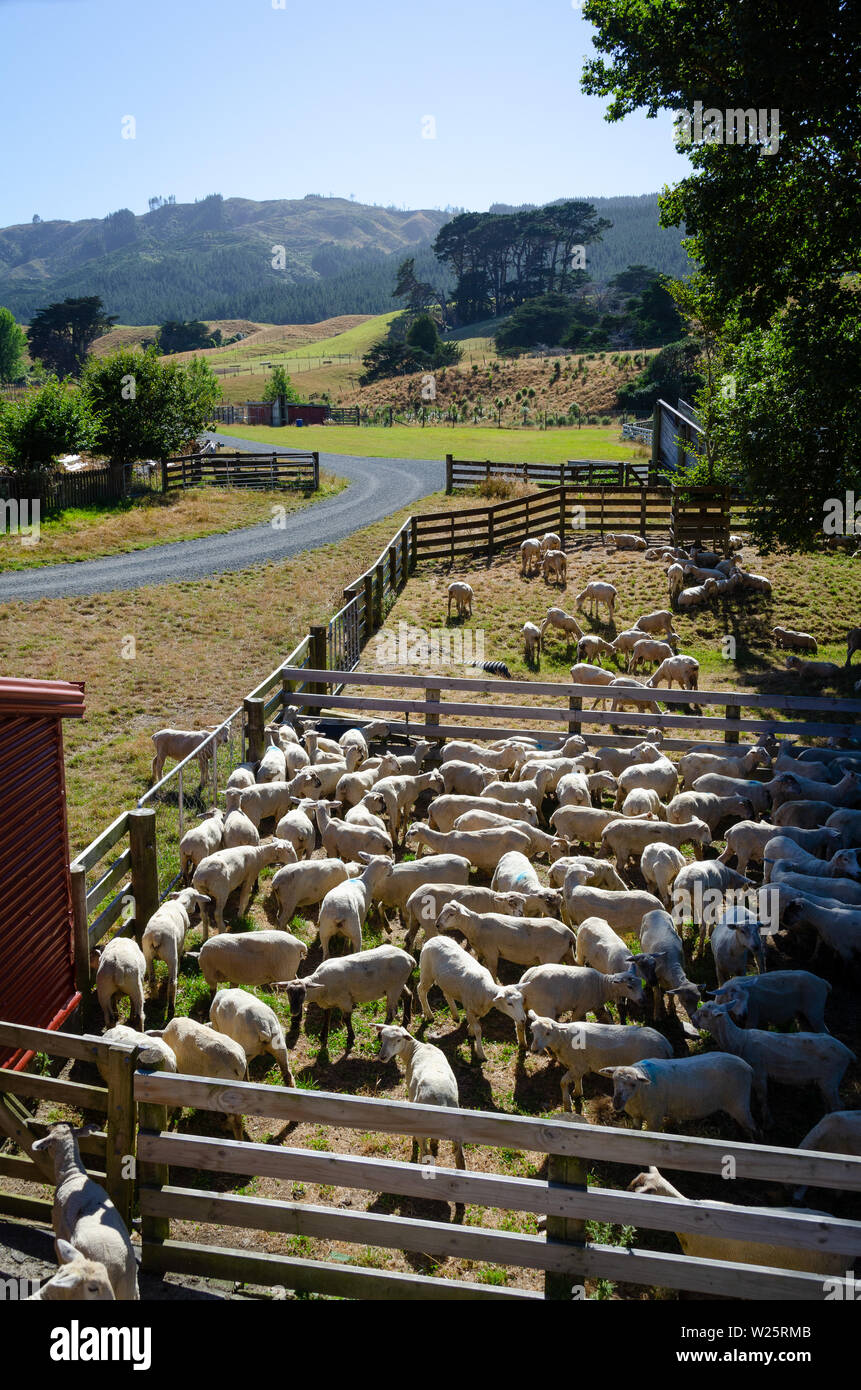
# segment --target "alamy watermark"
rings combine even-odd
[[[704,111],[702,101],[695,101],[692,113],[680,109],[674,113],[677,143],[682,146],[710,144],[719,145],[761,145],[760,154],[771,156],[778,151],[780,140],[779,110],[775,108],[725,109],[709,108]]]
[[[673,889],[671,915],[675,923],[679,925],[687,921],[702,922],[712,922],[725,909],[743,908],[756,915],[761,930],[770,933],[778,931],[780,916],[780,899],[777,885],[767,884],[758,888],[721,890],[717,888],[704,888],[700,882],[695,882],[692,892],[686,889]]]
[[[3,521],[0,525],[0,534],[17,535],[22,545],[31,546],[40,540],[40,514],[41,504],[39,499],[12,499],[0,500],[0,517]]]
[[[830,498],[823,503],[824,516],[822,529],[825,535],[861,535],[861,496],[856,500],[855,492],[846,490],[844,499]]]
[[[485,659],[485,634],[483,629],[425,629],[414,627],[400,619],[397,632],[390,629],[381,631],[376,638],[376,659],[380,665],[415,665],[427,667],[447,665],[470,666]]]

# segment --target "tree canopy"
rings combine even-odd
[[[55,372],[58,377],[79,376],[93,342],[110,330],[116,322],[116,316],[105,315],[102,300],[97,296],[87,296],[50,304],[33,316],[28,329],[28,344],[31,357],[39,359],[49,371]]]
[[[12,382],[22,374],[24,354],[27,344],[26,335],[11,312],[6,307],[0,307],[0,382]]]

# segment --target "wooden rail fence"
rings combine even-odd
[[[48,513],[59,512],[67,508],[91,506],[118,500],[124,495],[122,475],[114,473],[108,466],[71,473],[44,470],[22,473],[0,473],[0,500],[18,502],[38,499],[43,510]]]
[[[638,484],[643,468],[626,461],[570,460],[558,464],[526,461],[518,462],[481,461],[456,459],[449,453],[446,457],[446,491],[449,495],[457,488],[472,487],[491,479],[517,480],[529,483],[560,485],[567,482],[594,484],[621,485]]]
[[[265,454],[238,453],[230,454],[197,454],[163,460],[161,464],[161,491],[206,485],[222,487],[246,487],[255,489],[298,488],[315,492],[319,487],[319,453],[315,451]]]
[[[129,1228],[139,1206],[142,1267],[152,1274],[174,1272],[276,1285],[333,1296],[371,1300],[542,1299],[535,1290],[273,1254],[235,1246],[200,1245],[171,1236],[171,1220],[207,1223],[471,1261],[544,1273],[543,1299],[583,1298],[586,1280],[603,1279],[744,1299],[823,1300],[829,1291],[822,1274],[658,1252],[639,1244],[622,1248],[590,1240],[586,1222],[741,1240],[834,1256],[847,1274],[861,1250],[861,1222],[829,1215],[756,1206],[677,1200],[587,1184],[589,1161],[724,1175],[729,1154],[741,1179],[861,1192],[861,1158],[591,1125],[572,1115],[547,1119],[272,1086],[136,1070],[137,1050],[79,1036],[0,1022],[0,1041],[21,1049],[102,1066],[107,1072],[106,1087],[0,1069],[0,1137],[14,1141],[21,1154],[0,1152],[0,1177],[36,1184],[53,1182],[53,1166],[31,1146],[49,1128],[27,1108],[48,1099],[103,1118],[103,1127],[78,1140],[90,1175],[104,1185]],[[186,1106],[218,1113],[414,1137],[422,1136],[546,1156],[546,1176],[518,1177],[496,1171],[451,1169],[346,1153],[168,1132],[167,1111]],[[465,1225],[446,1216],[438,1221],[212,1190],[178,1183],[171,1169],[202,1175],[250,1175],[546,1216],[546,1234],[535,1235]],[[0,1213],[49,1224],[53,1202],[0,1189]]]

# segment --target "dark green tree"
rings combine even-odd
[[[117,320],[115,316],[105,315],[102,301],[97,295],[52,303],[33,316],[28,329],[28,343],[30,356],[39,360],[59,377],[79,376],[82,370],[92,343],[111,329]]]
[[[79,390],[69,388],[53,377],[37,392],[20,401],[7,404],[0,415],[0,455],[5,465],[17,470],[33,470],[51,466],[58,455],[90,448],[93,438],[93,424],[86,400]]]
[[[274,401],[280,396],[284,396],[287,401],[297,402],[301,398],[284,367],[279,364],[274,367],[264,389],[263,396],[263,401]]]
[[[12,382],[20,376],[23,370],[23,358],[27,343],[26,335],[9,309],[0,306],[0,382]]]
[[[175,321],[169,320],[160,327],[157,341],[160,352],[164,355],[188,351],[197,351],[212,347],[214,343],[205,323],[197,320],[187,321]]]
[[[220,394],[217,381],[207,363],[195,358],[187,369],[179,364],[161,362],[155,348],[146,351],[124,350],[103,358],[90,358],[82,378],[81,389],[96,422],[94,445],[118,469],[140,459],[165,457],[175,452],[198,434],[211,421],[212,409]]]

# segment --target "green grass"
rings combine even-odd
[[[238,425],[229,427],[230,434],[268,445],[275,443],[297,448],[327,452],[389,458],[441,459],[450,452],[455,458],[515,462],[539,462],[560,463],[569,459],[632,460],[636,458],[637,443],[620,441],[616,426],[586,426],[582,428],[514,429],[439,424],[425,427],[404,425],[387,427],[317,426],[300,429]]]

